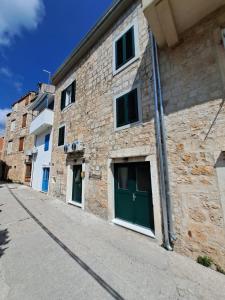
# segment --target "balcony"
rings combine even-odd
[[[54,115],[53,111],[49,109],[45,109],[33,120],[30,126],[30,134],[38,135],[45,131],[49,128],[53,126],[53,123]]]
[[[163,1],[155,0],[142,0],[143,4],[143,10],[146,17],[156,39],[157,43],[159,47],[167,46],[171,47],[177,44],[179,40],[179,36],[186,30],[192,27],[202,19],[211,13],[225,4],[225,0],[161,0]]]

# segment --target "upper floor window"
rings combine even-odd
[[[62,91],[61,96],[61,110],[62,110],[66,107],[72,103],[76,102],[75,101],[76,85],[76,81],[73,82],[73,83],[64,90]]]
[[[24,114],[22,117],[22,128],[25,128],[26,127],[27,119],[27,114]]]
[[[66,125],[62,126],[59,128],[58,137],[58,146],[63,146],[65,141],[65,126]]]
[[[50,134],[47,134],[45,137],[44,151],[48,151],[49,149],[50,138]]]
[[[125,30],[114,42],[114,65],[113,69],[114,73],[116,73],[127,66],[127,65],[131,63],[138,57],[139,53],[137,34],[138,32],[137,25],[135,22],[130,28]]]
[[[16,125],[16,120],[12,120],[11,123],[10,131],[11,129],[11,131],[15,131]]]
[[[24,137],[20,137],[22,138],[19,138],[19,151],[23,151],[24,149]]]
[[[123,95],[116,99],[116,103],[115,107],[116,113],[116,128],[120,128],[125,126],[129,127],[130,124],[133,124],[138,122],[141,120],[140,105],[139,106],[138,92],[137,88]]]
[[[8,140],[7,150],[7,154],[11,154],[12,152],[13,141],[11,139],[9,142]]]

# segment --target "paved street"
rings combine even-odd
[[[225,276],[203,267],[190,260],[175,253],[166,251],[149,238],[108,223],[75,207],[68,206],[61,201],[49,198],[43,194],[33,191],[26,187],[11,184],[7,186],[2,184],[0,188],[0,299],[38,300],[43,299],[136,299],[225,299]]]

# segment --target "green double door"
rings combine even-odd
[[[82,171],[82,165],[74,165],[73,168],[73,182],[72,197],[72,201],[76,202],[81,204],[82,202],[82,175],[81,177]]]
[[[133,163],[115,164],[115,217],[121,220],[150,229],[154,231],[154,218],[153,213],[152,194],[150,172],[150,165],[147,161],[142,163]]]

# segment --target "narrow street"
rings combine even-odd
[[[44,300],[57,299],[157,299],[225,299],[225,276],[203,267],[190,260],[175,253],[166,251],[149,238],[117,226],[108,223],[78,208],[70,206],[56,199],[52,199],[42,194],[23,186],[12,184],[6,185],[1,183],[0,188],[0,299]]]

